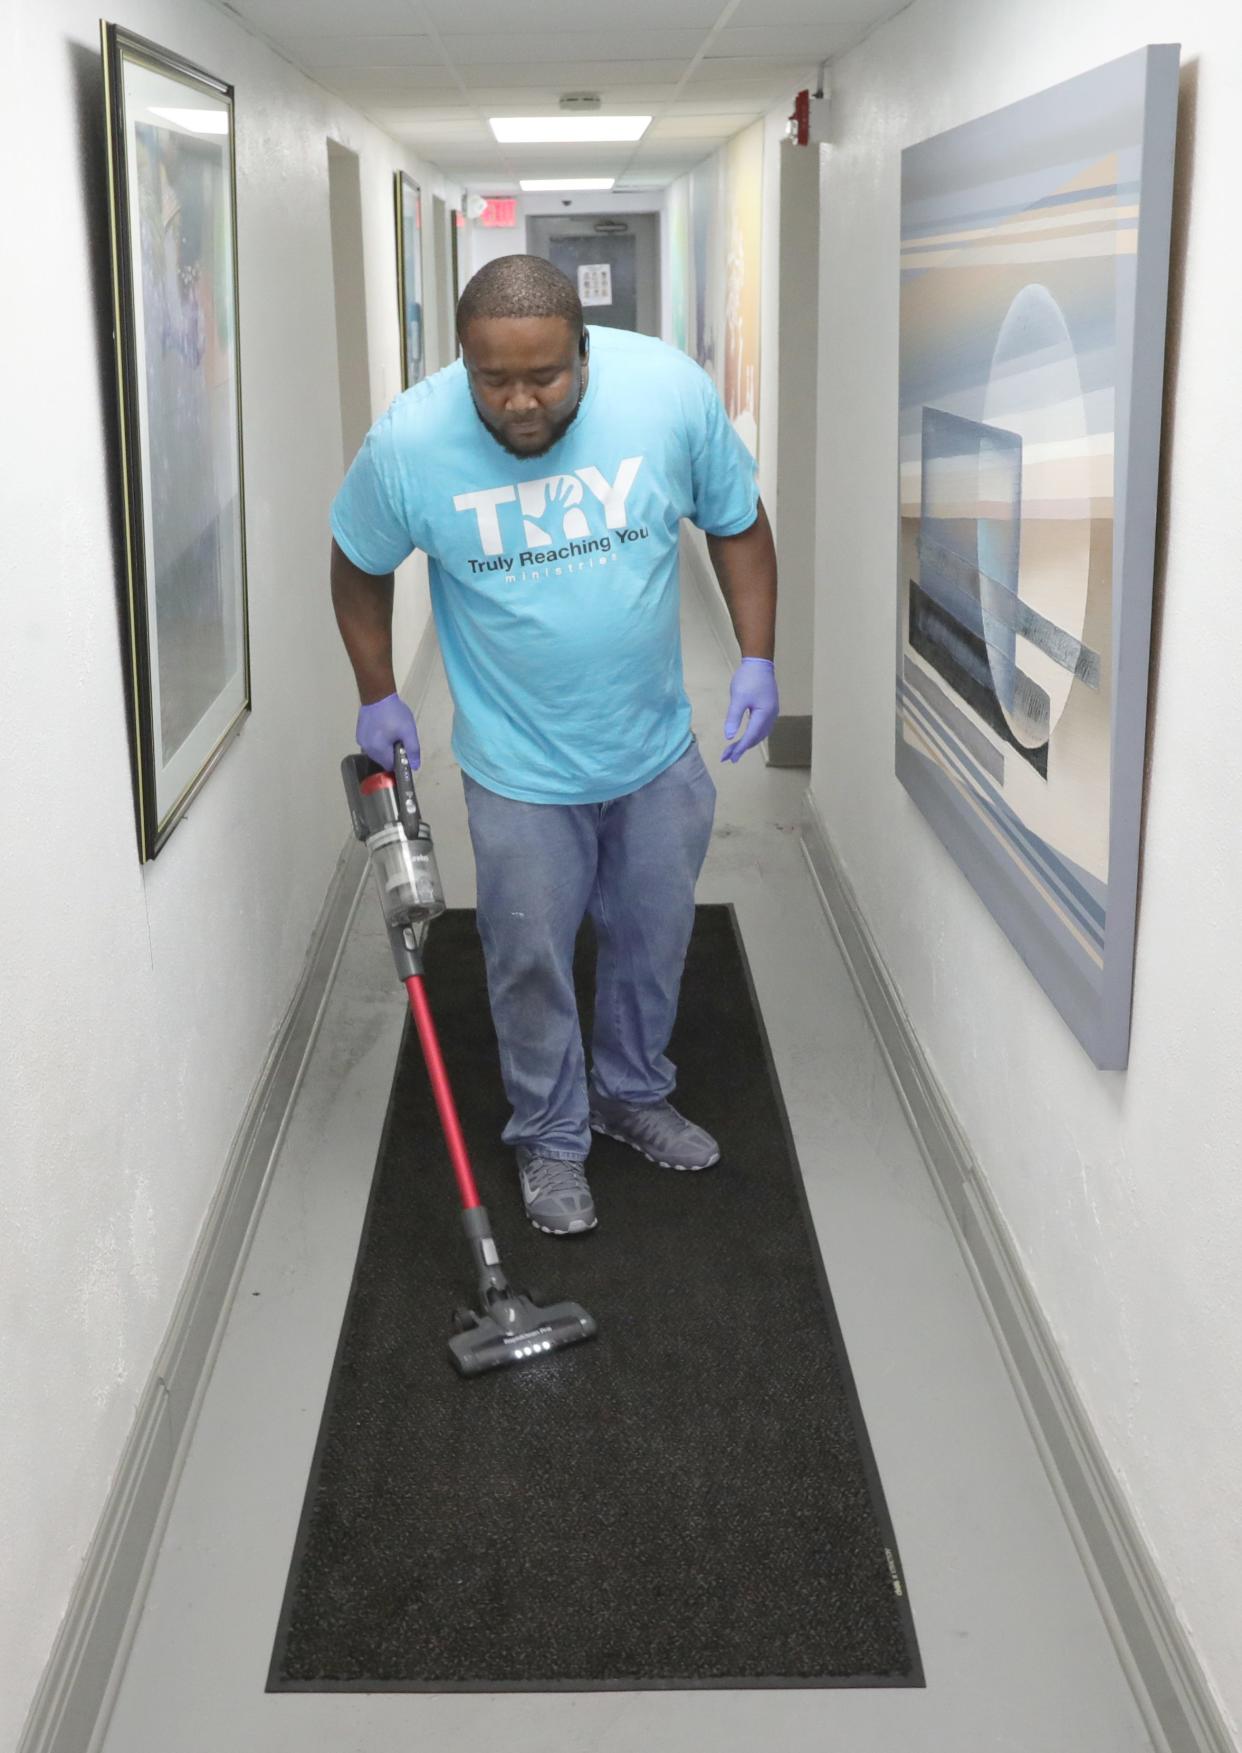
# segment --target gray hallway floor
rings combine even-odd
[[[700,740],[719,785],[717,825],[699,899],[735,904],[779,1072],[826,1265],[901,1551],[927,1675],[927,1689],[445,1695],[265,1694],[266,1672],[375,1159],[404,1012],[369,887],[354,920],[210,1381],[102,1753],[447,1753],[495,1745],[510,1753],[633,1753],[711,1745],[719,1753],[770,1745],[860,1753],[1137,1753],[1151,1747],[961,1257],[897,1101],[805,867],[797,827],[806,775],[769,770],[755,753],[736,768],[717,766],[729,673],[689,582],[684,609],[687,672]],[[420,794],[433,827],[450,902],[473,905],[473,880],[459,779],[448,752],[448,694],[439,675],[420,719],[425,757]]]

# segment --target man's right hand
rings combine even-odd
[[[413,714],[398,694],[393,693],[377,701],[362,706],[357,720],[356,737],[362,752],[388,772],[394,769],[394,745],[399,742],[404,745],[412,769],[418,769],[421,758],[418,734]]]

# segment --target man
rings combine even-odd
[[[680,665],[678,539],[683,516],[703,528],[744,656],[732,682],[723,759],[734,761],[766,736],[779,711],[772,660],[777,564],[751,461],[706,375],[680,351],[624,330],[586,330],[575,286],[542,258],[510,255],[488,264],[467,284],[456,314],[463,359],[400,396],[371,430],[332,507],[332,599],[362,700],[356,733],[363,752],[390,769],[397,740],[419,765],[417,726],[396,690],[391,654],[392,570],[417,547],[428,555],[432,606],[455,709],[453,751],[462,769],[478,880],[478,921],[510,1115],[502,1137],[515,1148],[526,1212],[539,1229],[562,1236],[592,1228],[597,1220],[584,1166],[592,1129],[618,1138],[665,1167],[702,1170],[719,1160],[717,1142],[670,1105],[675,1070],[666,1055],[693,918],[694,888],[710,839],[716,790],[695,743]],[[571,976],[575,935],[589,912],[599,940],[597,995],[589,1085]]]

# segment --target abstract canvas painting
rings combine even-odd
[[[129,666],[134,702],[136,800],[141,857],[155,857],[250,708],[237,298],[232,88],[171,53],[105,24],[103,38],[109,129],[110,207],[130,632]]]
[[[1098,1066],[1117,1070],[1127,1063],[1133,970],[1179,49],[1160,44],[905,150],[902,161],[900,360],[900,551],[897,671],[897,774]]]
[[[732,423],[754,457],[758,457],[759,431],[761,264],[764,137],[763,124],[759,121],[730,140],[724,151],[724,219],[725,241],[723,399]]]
[[[394,184],[402,382],[402,389],[408,389],[425,375],[421,240],[421,195],[419,187],[405,172],[394,173]]]

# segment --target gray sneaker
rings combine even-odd
[[[583,1232],[596,1227],[597,1220],[583,1162],[545,1157],[526,1147],[518,1146],[516,1151],[523,1200],[529,1220],[543,1232],[552,1235],[566,1235]]]
[[[666,1100],[651,1104],[630,1104],[604,1097],[591,1090],[589,1123],[594,1131],[614,1138],[634,1148],[659,1165],[680,1170],[702,1170],[715,1164],[721,1155],[717,1143],[707,1132],[687,1120]]]

